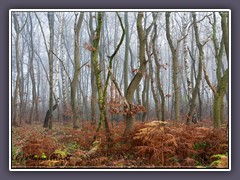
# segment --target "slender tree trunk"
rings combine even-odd
[[[191,107],[192,97],[192,84],[190,74],[189,68],[188,55],[187,43],[188,41],[187,34],[188,36],[188,21],[187,14],[188,13],[184,12],[183,19],[183,34],[184,32],[183,48],[184,59],[185,71],[187,80],[187,84],[188,94],[189,107]]]
[[[161,69],[160,62],[160,57],[158,57],[158,54],[156,48],[157,34],[157,25],[155,21],[154,26],[154,34],[152,42],[153,40],[153,53],[156,66],[156,78],[157,88],[161,97],[161,120],[164,121],[165,121],[165,97],[164,92],[162,88],[160,76],[160,67]]]
[[[124,93],[126,96],[126,93],[128,85],[128,63],[129,59],[128,61],[129,57],[128,59],[129,51],[129,29],[128,16],[128,12],[125,12],[124,15],[124,19],[126,32],[125,47],[125,52],[124,67]]]
[[[17,15],[16,13],[13,13],[13,17],[14,29],[16,33],[15,45],[16,57],[17,75],[16,82],[15,82],[14,99],[14,109],[13,126],[18,126],[19,124],[19,110],[21,110],[21,105],[19,108],[18,105],[18,98],[20,95],[20,63],[19,46],[19,42],[20,34],[25,26],[27,21],[27,17],[22,27],[20,27]]]
[[[154,85],[153,69],[152,61],[153,60],[149,61],[149,72],[151,80],[151,89],[153,96],[154,101],[155,103],[156,115],[158,122],[161,118],[160,113],[160,108],[158,99],[156,91]]]
[[[213,106],[214,106],[213,110],[214,122],[214,127],[220,127],[221,125],[221,97],[217,94],[215,94],[214,97],[214,102]]]
[[[134,93],[138,86],[142,78],[144,73],[146,72],[146,68],[147,62],[145,58],[145,50],[146,38],[145,33],[142,26],[143,13],[141,12],[139,12],[137,16],[137,30],[140,44],[139,49],[139,54],[140,66],[136,74],[129,85],[126,94],[126,99],[127,101],[130,105],[130,112],[131,110],[131,109]],[[132,114],[127,114],[126,119],[126,126],[125,130],[124,135],[125,136],[130,132],[132,131],[134,126],[135,116]]]
[[[98,56],[98,50],[101,32],[102,24],[102,16],[101,12],[98,12],[97,19],[98,25],[97,23],[96,33],[93,38],[93,50],[91,59],[93,64],[94,72],[96,80],[97,89],[98,95],[98,102],[100,113],[100,117],[99,124],[97,130],[98,132],[102,125],[106,128],[105,129],[107,138],[109,141],[110,135],[110,131],[109,126],[107,121],[106,108],[106,103],[104,97],[104,93],[102,85],[101,71],[99,67]],[[95,136],[94,139],[96,138]]]
[[[75,14],[74,34],[74,71],[74,75],[73,79],[71,83],[71,103],[73,115],[73,127],[74,129],[78,129],[79,127],[79,118],[77,113],[76,98],[76,91],[78,80],[79,73],[80,69],[80,49],[79,35],[83,19],[83,12],[81,13],[79,18],[77,17],[79,14]]]
[[[193,117],[196,106],[196,98],[198,94],[199,90],[200,83],[202,79],[202,77],[203,65],[202,67],[204,57],[203,46],[200,41],[199,36],[198,28],[196,18],[196,14],[194,13],[192,13],[193,21],[193,25],[195,33],[196,44],[198,48],[199,54],[199,60],[198,73],[195,86],[193,91],[192,98],[192,99],[189,112],[187,117],[187,121],[186,124],[190,124],[190,120],[191,118],[193,122],[196,123],[195,117],[194,115]]]
[[[54,94],[54,98],[56,102],[56,104],[58,104],[60,99],[59,84],[59,59],[55,57],[54,64],[53,75],[53,79],[54,85],[53,83]],[[55,53],[57,56],[58,57],[60,57],[60,52],[61,40],[62,26],[62,16],[57,14],[59,21],[58,20],[59,24],[57,31],[57,36],[56,40]],[[57,115],[59,121],[60,113],[59,106],[57,106]]]
[[[48,128],[51,129],[52,129],[52,121],[53,103],[53,54],[54,40],[54,12],[48,12],[48,18],[50,33],[50,42],[48,55],[49,59],[49,91],[49,105]],[[46,127],[45,125],[44,127]]]
[[[33,32],[32,20],[31,16],[29,13],[30,27],[29,28],[30,42],[28,50],[29,49],[30,68],[30,75],[32,82],[32,103],[30,115],[30,118],[28,122],[30,124],[32,124],[33,120],[36,116],[37,115],[36,113],[34,118],[34,111],[36,107],[35,108],[36,102],[36,85],[34,73],[33,63],[34,55],[33,38],[33,34],[32,30]]]
[[[228,60],[228,25],[226,19],[227,18],[226,14],[222,13],[223,14],[220,13],[221,17],[222,33],[222,39],[219,46],[218,42],[217,44],[216,31],[216,17],[214,13],[214,21],[212,25],[213,31],[213,40],[215,52],[215,56],[217,65],[216,74],[218,82],[217,87],[216,89],[211,83],[207,74],[205,63],[203,68],[206,81],[208,85],[212,91],[214,95],[213,112],[213,116],[214,128],[220,128],[222,123],[223,123],[223,113],[224,109],[223,99],[227,91],[228,87],[229,68],[227,68],[224,72],[222,76],[221,75],[221,65],[222,63],[223,49],[225,45],[225,50]]]
[[[94,73],[94,65],[92,60],[91,63],[91,86],[92,90],[91,105],[91,120],[93,124],[95,124],[97,120],[96,105],[97,96],[97,92],[96,79]],[[89,22],[90,34],[91,32],[90,37],[91,35],[90,40],[93,47],[94,28],[93,30],[93,17],[91,13],[90,14]],[[91,59],[93,56],[93,50],[91,53]]]
[[[169,45],[172,53],[173,71],[172,80],[173,78],[174,94],[174,104],[175,116],[175,120],[178,121],[180,120],[179,100],[179,95],[178,78],[178,58],[177,53],[178,49],[177,47],[175,48],[173,44],[173,42],[170,35],[170,12],[166,12],[165,17],[166,15],[166,34]]]
[[[146,76],[145,75],[144,88],[142,92],[142,105],[147,109],[145,110],[147,111],[143,112],[142,117],[142,122],[144,122],[147,116],[147,115],[149,108],[149,81],[150,79]]]
[[[62,61],[61,68],[62,84],[62,89],[63,105],[63,120],[66,121],[67,119],[67,92],[66,88],[67,90],[66,77],[66,72],[64,71],[63,63],[65,65],[66,61],[66,56],[65,52],[66,53],[64,49],[64,29],[65,21],[64,14],[62,14],[61,17],[61,23],[62,25],[60,30],[61,32],[61,39],[60,37],[61,45],[60,44],[61,52],[61,57]]]
[[[13,124],[11,125],[15,126],[18,126],[19,122],[19,113],[18,102],[19,92],[20,76],[20,70],[19,53],[19,42],[20,30],[18,19],[16,14],[13,14],[14,20],[14,27],[16,34],[15,46],[16,56],[17,75],[16,82],[15,82],[14,99],[14,111]]]
[[[19,92],[20,96],[20,118],[19,122],[21,126],[22,122],[22,120],[25,113],[25,108],[24,110],[25,105],[24,94],[25,90],[24,92],[25,84],[25,79],[23,78],[24,76],[23,65],[24,53],[25,45],[24,47],[24,42],[22,41],[21,59],[22,63],[21,64],[20,70],[21,69],[20,87],[20,94]]]

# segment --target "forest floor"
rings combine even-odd
[[[20,127],[12,127],[12,146],[11,148],[12,168],[228,168],[228,140],[225,125],[220,129],[213,129],[209,121],[202,122],[197,124],[187,126],[183,124],[172,124],[170,120],[164,123],[156,121],[151,121],[144,123],[136,122],[134,131],[125,138],[123,138],[123,134],[125,126],[125,122],[113,123],[111,126],[111,141],[107,142],[103,130],[97,133],[96,139],[93,143],[93,138],[96,133],[96,126],[88,122],[84,122],[80,130],[74,130],[71,123],[65,124],[58,122],[54,122],[52,131],[42,127],[42,124],[24,125]]]

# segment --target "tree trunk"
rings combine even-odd
[[[190,120],[191,118],[193,122],[196,123],[195,116],[194,116],[196,105],[196,98],[198,94],[199,90],[200,83],[202,79],[202,75],[203,65],[202,67],[204,57],[203,46],[200,41],[199,36],[198,28],[196,18],[196,13],[192,13],[193,20],[193,24],[195,33],[196,44],[198,48],[199,54],[199,60],[198,73],[195,86],[193,91],[191,103],[189,112],[187,118],[186,124],[190,124]]]
[[[216,94],[215,93],[214,98],[213,110],[214,122],[214,127],[216,128],[220,128],[222,122],[221,121],[221,111],[222,101],[220,96]]]
[[[32,20],[31,16],[29,13],[30,27],[29,28],[30,42],[28,50],[29,49],[30,68],[30,75],[32,82],[32,105],[30,114],[30,118],[28,123],[31,124],[32,124],[34,116],[34,111],[36,107],[35,108],[36,102],[36,85],[34,73],[33,63],[34,55],[33,38],[33,34],[32,30],[33,32]],[[35,114],[35,118],[36,116],[38,114]]]
[[[160,57],[158,57],[158,54],[156,49],[157,37],[158,37],[157,32],[157,25],[155,21],[154,26],[154,35],[152,40],[153,42],[153,53],[156,66],[156,81],[158,90],[161,97],[161,120],[164,121],[165,121],[165,97],[164,92],[162,88],[160,76],[160,67],[161,69],[160,62]]]
[[[79,127],[79,118],[77,113],[76,98],[76,91],[78,80],[79,73],[80,69],[80,61],[79,63],[80,57],[80,50],[79,35],[83,19],[83,12],[81,12],[79,18],[77,18],[78,14],[75,14],[74,34],[74,71],[74,75],[73,79],[71,83],[71,103],[73,115],[73,127],[74,129],[78,129]]]
[[[92,60],[91,63],[91,86],[92,90],[91,105],[91,120],[94,125],[97,121],[96,107],[97,93],[96,79],[94,73],[94,65]],[[93,17],[91,13],[90,15],[89,22],[90,34],[91,32],[90,36],[90,40],[93,47],[94,30],[93,27]],[[91,60],[93,57],[93,51],[91,51]]]
[[[19,122],[21,126],[22,122],[22,120],[25,113],[25,102],[26,100],[24,98],[25,90],[24,92],[25,88],[24,90],[25,86],[25,80],[24,78],[20,78],[20,94],[19,92],[20,98],[20,118]],[[24,55],[25,45],[23,40],[22,43],[21,58],[21,63],[22,61],[21,65],[20,70],[21,68],[21,77],[24,77],[23,64]]]
[[[124,93],[126,96],[126,93],[128,85],[128,63],[129,47],[129,29],[128,16],[128,12],[125,12],[124,15],[124,19],[126,31],[125,47],[125,52],[124,67]]]
[[[160,121],[161,117],[160,116],[160,108],[158,99],[156,91],[154,85],[153,69],[152,61],[149,61],[149,72],[151,79],[151,90],[153,95],[154,103],[155,101],[156,116],[158,121]]]
[[[142,105],[147,109],[145,110],[147,111],[143,112],[142,117],[142,122],[144,122],[146,118],[149,108],[149,78],[146,76],[145,75],[144,88],[142,92]]]
[[[49,126],[50,115],[50,111],[48,110],[45,116],[44,125],[43,126],[44,128],[48,128]],[[58,104],[56,104],[50,109],[52,109],[52,113],[58,106]]]
[[[61,56],[62,61],[61,68],[62,84],[62,91],[63,107],[63,120],[66,121],[67,119],[67,92],[66,87],[67,89],[66,78],[66,72],[64,70],[63,64],[65,65],[66,60],[66,56],[64,48],[64,28],[63,28],[65,24],[65,20],[64,15],[63,13],[61,16],[61,23],[62,25],[60,30],[61,32],[60,40],[61,44],[60,42]]]
[[[187,40],[188,30],[188,21],[187,14],[188,13],[184,12],[183,19],[183,34],[184,32],[183,48],[184,59],[185,71],[187,80],[187,84],[188,94],[189,107],[191,107],[192,97],[192,84],[191,86],[192,82],[191,81],[189,68],[188,55],[187,43],[188,39]]]
[[[52,121],[53,103],[53,54],[54,40],[54,12],[48,12],[48,18],[50,33],[50,42],[48,55],[49,59],[49,91],[49,113],[48,117],[49,121],[48,125],[49,129],[52,129]]]
[[[18,123],[19,119],[19,113],[18,102],[19,92],[20,76],[20,70],[19,53],[19,34],[20,36],[19,23],[17,17],[17,15],[15,14],[13,14],[14,20],[14,27],[16,34],[15,46],[16,56],[17,75],[15,86],[14,95],[14,113],[13,122],[13,126],[17,126],[19,122]]]
[[[172,66],[173,71],[172,80],[173,78],[174,94],[174,101],[175,119],[177,123],[180,119],[179,101],[179,95],[178,78],[178,58],[177,53],[178,49],[177,47],[175,48],[173,44],[173,42],[170,35],[170,12],[166,12],[165,17],[166,15],[166,34],[169,45],[172,53],[172,57],[173,67]]]
[[[57,31],[57,36],[56,41],[55,52],[56,56],[54,62],[55,62],[53,72],[53,82],[54,82],[53,86],[54,92],[54,98],[57,104],[58,104],[60,98],[59,85],[59,59],[56,57],[60,57],[60,50],[61,42],[62,26],[62,16],[57,14],[59,21],[58,20],[59,25]],[[59,106],[57,108],[57,117],[58,121],[60,116]]]
[[[16,55],[16,60],[17,72],[17,76],[15,85],[14,96],[14,109],[13,126],[18,126],[19,124],[19,109],[21,110],[22,106],[18,107],[18,98],[20,95],[20,63],[19,46],[19,42],[20,34],[26,24],[27,20],[27,17],[22,27],[20,27],[17,15],[16,13],[13,13],[13,17],[14,29],[16,33],[15,47]]]
[[[146,71],[146,66],[147,62],[145,58],[145,52],[146,38],[145,33],[142,26],[143,13],[141,12],[139,12],[137,18],[137,29],[140,45],[139,50],[139,54],[140,66],[136,74],[129,85],[127,89],[126,95],[126,99],[130,105],[130,112],[131,110],[131,106],[133,99],[134,93],[138,86],[143,76],[143,75]],[[133,129],[135,118],[133,114],[127,114],[126,119],[126,126],[124,134],[125,137],[129,132],[131,132]]]
[[[221,15],[222,35],[222,39],[219,46],[218,42],[217,44],[216,31],[216,17],[214,13],[214,23],[212,24],[213,32],[213,41],[214,45],[216,62],[217,65],[216,74],[218,82],[217,87],[216,89],[211,83],[207,74],[205,64],[203,68],[205,78],[208,85],[212,91],[214,95],[213,114],[214,128],[220,128],[223,121],[223,112],[224,108],[223,103],[223,99],[227,91],[228,87],[229,68],[227,68],[224,72],[222,77],[221,74],[221,70],[223,51],[223,45],[227,47],[225,47],[225,50],[228,60],[228,25],[226,21],[227,16],[223,13]]]
[[[94,70],[93,69],[96,80],[96,83],[98,95],[98,104],[100,112],[100,117],[99,124],[97,130],[98,132],[102,125],[106,126],[105,127],[106,135],[109,141],[110,135],[110,131],[107,120],[106,109],[106,103],[104,97],[104,93],[102,85],[101,71],[99,67],[98,56],[98,50],[101,32],[102,24],[102,16],[101,12],[98,12],[97,21],[98,22],[96,30],[96,34],[94,34],[93,41],[93,50],[91,56],[91,58]],[[95,136],[94,139],[96,138]]]

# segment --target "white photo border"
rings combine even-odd
[[[231,171],[231,59],[231,19],[232,21],[231,14],[231,9],[10,9],[9,12],[9,171],[110,171],[167,171]],[[11,160],[12,154],[12,130],[11,103],[12,83],[11,85],[12,77],[12,70],[11,72],[12,59],[12,12],[50,12],[48,11],[57,12],[114,12],[137,12],[141,11],[146,12],[200,12],[214,12],[225,11],[229,12],[229,50],[230,48],[229,57],[229,65],[228,65],[230,69],[229,74],[229,107],[228,111],[229,111],[228,121],[229,125],[228,140],[229,151],[228,164],[228,168],[221,169],[197,168],[192,169],[184,168],[155,168],[151,169],[147,168],[118,168],[120,169],[114,168],[75,168],[77,169],[69,168],[30,168],[12,168],[12,158]]]

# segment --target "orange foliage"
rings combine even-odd
[[[186,167],[209,166],[213,161],[212,156],[216,154],[225,154],[228,150],[228,143],[223,129],[215,130],[209,127],[200,127],[196,125],[184,126],[186,125],[175,125],[170,122],[152,121],[145,123],[136,123],[134,131],[125,138],[123,138],[123,134],[125,127],[125,122],[115,123],[110,126],[112,134],[112,142],[107,142],[104,130],[98,132],[96,141],[92,144],[93,138],[96,132],[96,125],[84,121],[80,130],[73,130],[71,124],[55,123],[53,130],[47,130],[38,125],[27,125],[13,129],[13,146],[20,148],[17,158],[13,159],[13,166],[33,167],[37,168],[42,167],[59,167],[64,168],[75,167],[102,167],[106,168],[115,167],[121,168],[128,167],[140,167],[151,168],[156,167],[160,168],[173,167]],[[26,160],[21,162],[24,158]]]

